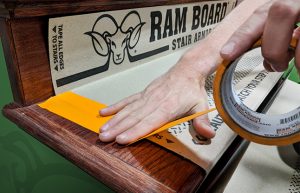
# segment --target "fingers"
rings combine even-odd
[[[297,41],[300,37],[300,27],[298,27],[294,30],[293,34],[293,38],[297,39]],[[299,21],[299,18],[298,19]]]
[[[298,18],[298,11],[295,4],[292,4],[293,1],[275,1],[270,8],[268,16],[263,34],[262,43],[262,53],[265,60],[265,66],[268,65],[275,71],[284,71],[288,66],[288,64],[293,54],[289,50],[289,46],[293,33],[294,29],[294,25]]]
[[[100,131],[99,137],[101,141],[108,142],[113,140],[119,135],[129,129],[134,128],[142,122],[147,121],[146,118],[158,109],[165,112],[164,117],[173,111],[170,110],[174,109],[174,104],[176,104],[172,99],[168,99],[168,93],[167,89],[159,89],[162,87],[157,87],[154,91],[150,92],[146,92],[146,90],[140,94],[138,98],[134,102],[129,98],[126,102],[133,102],[131,103],[127,103],[127,107],[122,107],[123,109],[117,113],[114,117],[101,128]],[[145,128],[140,128],[143,130]]]
[[[300,74],[300,45],[298,42],[295,52],[295,66],[297,69],[299,76]]]
[[[147,116],[137,124],[131,128],[125,131],[121,134],[116,137],[116,142],[120,144],[127,144],[132,142],[148,134],[164,125],[166,123],[170,121],[169,117],[170,117],[162,108],[158,108],[148,116]]]
[[[263,32],[265,21],[267,17],[267,10],[270,5],[269,3],[255,11],[251,17],[234,33],[224,45],[221,50],[220,53],[223,58],[231,61],[236,59],[249,49],[253,44],[254,42],[258,40]]]
[[[138,114],[130,114],[124,119],[122,121],[114,120],[114,125],[107,126],[110,127],[103,132],[99,134],[100,140],[104,142],[109,142],[115,140],[120,144],[126,144],[136,140],[141,137],[147,134],[160,127],[169,121],[170,115],[162,108],[156,108],[146,116],[142,115],[150,109],[145,109],[141,110],[145,111]]]
[[[140,93],[137,93],[137,94],[130,96],[124,99],[117,103],[100,110],[100,112],[99,112],[101,116],[108,116],[116,114],[118,112],[126,106],[131,103],[132,103],[140,97]]]
[[[100,140],[104,142],[109,142],[115,140],[120,144],[128,144],[149,133],[161,127],[170,121],[175,119],[190,112],[192,108],[196,106],[198,100],[202,98],[202,92],[200,88],[205,92],[203,85],[200,86],[198,79],[192,79],[185,74],[179,81],[178,73],[175,71],[170,75],[167,74],[156,80],[142,92],[136,96],[130,97],[108,108],[104,113],[101,111],[102,116],[103,115],[115,114],[114,117],[101,128],[99,136]],[[203,136],[210,138],[214,135],[210,132],[208,127],[204,127],[208,124],[206,119],[203,121],[195,121],[196,128],[204,128]],[[202,107],[195,108],[194,111],[202,110],[208,106]],[[175,73],[177,78],[173,78]],[[204,101],[203,104],[207,104]]]
[[[263,64],[265,69],[270,72],[274,72],[274,71],[271,65],[268,61],[264,60]]]
[[[141,98],[142,93],[140,92],[139,92],[124,99],[117,103],[100,110],[100,112],[99,112],[101,116],[108,116],[113,115],[120,111],[121,110],[125,107]],[[153,84],[150,84],[145,90],[145,92],[150,92],[156,88],[160,86],[160,84],[154,84],[160,80],[160,78],[159,78],[155,80],[154,80]]]
[[[196,129],[197,133],[206,138],[212,138],[215,136],[215,132],[210,126],[210,122],[207,114],[206,114],[204,115],[203,115],[192,120],[194,121],[192,121],[195,131]],[[192,113],[195,113],[203,111],[208,109],[207,101],[206,98],[207,98],[204,88],[203,91],[205,95],[201,101],[193,108]]]
[[[141,121],[139,118],[133,115],[129,114],[130,115],[118,123],[112,126],[108,123],[107,129],[103,130],[103,128],[101,132],[99,135],[99,139],[104,142],[110,142],[114,140],[115,140],[116,136],[117,136],[128,129],[132,128],[135,125]]]
[[[229,60],[235,60],[250,48],[257,39],[262,36],[262,54],[264,58],[264,67],[269,71],[284,71],[287,67],[290,60],[293,56],[293,53],[289,49],[289,45],[292,37],[299,39],[300,35],[300,29],[298,28],[294,31],[294,24],[299,20],[300,6],[299,1],[293,0],[282,1],[278,0],[276,1],[271,1],[260,8],[237,30],[223,47],[220,53],[223,58]]]
[[[155,106],[158,106],[157,101],[155,100],[150,101],[150,103],[146,103],[145,99],[141,98],[138,98],[140,99],[134,102],[135,103],[130,104],[124,108],[119,112],[107,123],[100,129],[100,132],[99,137],[101,141],[108,142],[113,140],[120,134],[127,130],[136,127],[134,126],[140,123],[138,122],[144,121],[145,117],[147,117],[156,110]],[[149,95],[148,101],[151,97]]]
[[[124,108],[119,112],[111,119],[104,125],[100,128],[100,132],[99,136],[101,140],[106,141],[110,141],[113,136],[117,136],[115,135],[118,134],[118,131],[113,131],[112,133],[112,130],[118,130],[123,129],[124,126],[129,127],[131,127],[133,123],[134,124],[139,121],[139,117],[138,116],[137,117],[135,112],[139,111],[140,108],[141,110],[141,101],[130,104]],[[124,122],[125,119],[125,125],[120,123]]]

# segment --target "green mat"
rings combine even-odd
[[[294,67],[289,76],[289,80],[296,82],[300,84],[300,77],[298,73],[296,68]]]

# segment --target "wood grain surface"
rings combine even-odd
[[[46,19],[40,18],[26,18],[22,19],[13,19],[9,20],[5,19],[0,19],[1,34],[1,39],[3,40],[4,50],[7,65],[13,90],[15,102],[25,105],[35,104],[33,103],[39,102],[48,98],[54,94],[51,78],[49,60],[48,61],[47,36],[47,23]]]
[[[200,167],[186,159],[160,147],[146,140],[137,143],[130,146],[122,146],[115,143],[103,143],[98,140],[98,135],[76,124],[34,105],[22,108],[15,108],[19,106],[10,105],[5,108],[4,113],[8,118],[22,127],[30,134],[59,153],[90,174],[110,187],[119,192],[194,192],[201,183],[206,175],[204,170]]]
[[[61,1],[35,0],[6,0],[1,1],[9,12],[12,17],[16,18],[31,17],[55,15],[67,14],[69,15],[71,14],[86,13],[102,11],[111,10],[117,10],[135,8],[156,6],[169,5],[189,3],[195,2],[208,1],[216,1],[214,0],[160,0],[154,0],[150,1],[140,0],[118,0],[114,1],[110,0],[85,0],[79,1],[65,0]]]
[[[69,0],[58,1],[44,0],[9,0],[0,2],[0,36],[2,40],[8,70],[14,96],[15,103],[4,108],[4,114],[30,134],[59,153],[96,178],[118,192],[194,192],[198,190],[202,192],[207,192],[221,184],[220,180],[225,179],[223,175],[230,176],[224,171],[228,171],[228,166],[237,166],[230,162],[236,159],[234,155],[241,147],[242,139],[238,139],[225,153],[209,175],[200,167],[184,158],[146,140],[137,143],[130,146],[121,146],[114,143],[101,143],[96,134],[52,113],[40,108],[36,104],[54,95],[51,78],[48,55],[48,21],[49,17],[122,9],[186,3],[197,2],[193,0],[176,0],[172,1],[164,0],[143,1],[131,0],[126,1],[90,0],[75,1]]]

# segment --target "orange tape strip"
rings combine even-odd
[[[216,110],[216,108],[211,108],[213,109],[210,109],[200,112],[193,114],[189,116],[178,119],[174,121],[170,122],[166,124],[160,128],[145,136],[140,138],[137,140],[131,143],[130,144],[134,143],[140,140],[151,136],[161,132],[177,125],[191,120],[195,118],[203,115],[208,114],[208,113]]]
[[[99,128],[105,124],[113,116],[103,117],[99,116],[99,110],[106,107],[106,105],[99,103],[71,92],[66,92],[53,97],[42,103],[38,106],[45,109],[80,125],[94,132],[99,133]]]
[[[72,92],[66,92],[53,97],[42,103],[38,105],[45,109],[67,119],[92,131],[99,134],[99,128],[101,128],[108,120],[112,118],[112,116],[104,117],[99,116],[99,110],[106,107],[106,105],[97,102],[79,95]],[[202,112],[196,113],[192,115],[176,120],[165,125],[151,133],[135,141],[135,142],[153,135],[184,122],[191,120],[199,116],[206,114],[217,109],[213,108]]]

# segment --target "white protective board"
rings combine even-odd
[[[292,146],[281,147],[261,145],[253,143],[252,142],[239,164],[235,172],[223,193],[233,193],[231,192],[248,193],[256,192],[263,193],[298,193],[300,190],[300,183],[299,179],[300,175],[300,157],[294,150]],[[292,81],[287,80],[274,101],[267,114],[281,114],[295,109],[299,105],[300,85]]]
[[[152,7],[124,10],[110,11],[72,16],[53,18],[49,19],[49,56],[52,79],[55,92],[60,93],[85,84],[128,69],[167,55],[183,48],[186,48],[198,42],[206,36],[236,5],[236,0],[208,1],[184,4]]]
[[[211,121],[211,125],[217,132],[217,136],[210,141],[201,140],[194,130],[189,122],[181,124],[177,126],[148,138],[148,139],[189,159],[202,167],[208,171],[214,166],[217,161],[233,140],[236,135],[230,130],[222,120],[216,111],[208,114]],[[94,100],[107,104],[112,104],[120,100],[125,97],[140,91],[144,89],[146,85],[159,76],[169,68],[176,63],[180,56],[185,50],[182,50],[131,69],[93,82],[72,90],[76,93]],[[259,48],[244,57],[238,65],[235,77],[236,91],[243,93],[247,93],[247,95],[239,95],[244,98],[244,103],[255,111],[275,84],[279,79],[282,73],[269,73],[264,70],[262,63],[262,59]],[[212,95],[212,83],[214,75],[207,79],[206,88],[209,98],[209,107],[214,107]],[[248,85],[251,84],[252,80],[257,80],[257,85],[249,87]],[[160,64],[160,70],[157,70],[156,65]],[[240,92],[245,90],[248,92]]]
[[[50,63],[53,85],[56,93],[71,90],[81,95],[108,105],[116,102],[125,97],[142,90],[153,80],[165,72],[178,61],[184,52],[195,43],[197,43],[202,39],[234,8],[236,0],[215,1],[143,8],[127,10],[113,11],[55,18],[49,19],[49,49]],[[217,131],[216,137],[210,141],[201,139],[195,132],[190,123],[184,123],[154,136],[148,139],[187,158],[209,171],[227,148],[236,135],[225,125],[217,112],[209,113],[212,127]],[[260,51],[258,50],[248,55],[237,70],[238,72],[235,78],[236,89],[240,91],[247,91],[240,95],[245,98],[244,102],[253,109],[256,109],[279,78],[280,74],[266,72],[261,65]],[[212,89],[213,75],[207,81],[206,87],[209,97],[209,106],[213,108]],[[248,87],[252,80],[257,80],[257,86]]]

